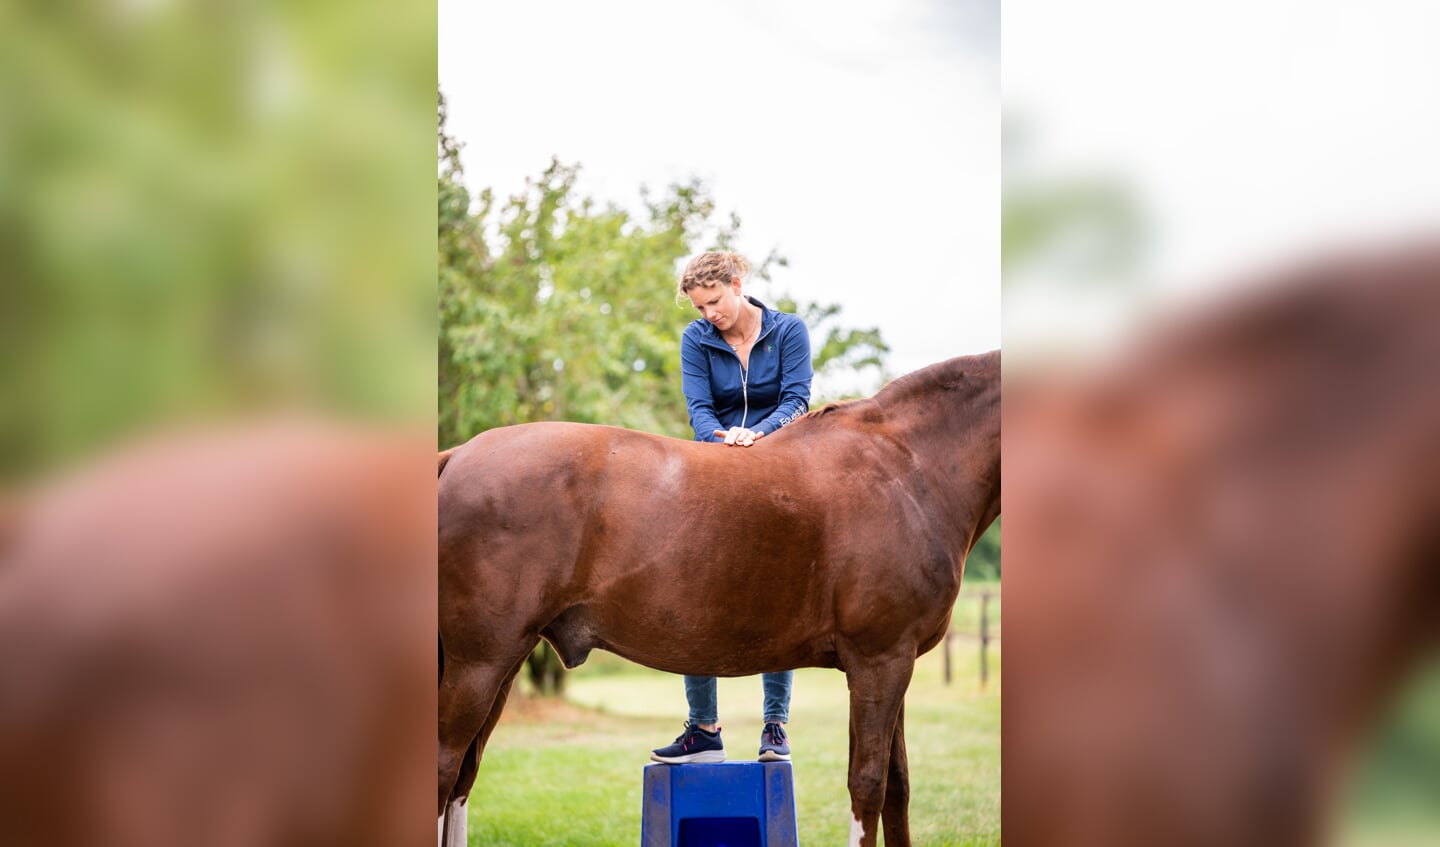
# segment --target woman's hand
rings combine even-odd
[[[714,435],[724,437],[726,445],[748,447],[765,435],[763,431],[753,431],[737,425],[728,431],[718,429],[714,430]]]

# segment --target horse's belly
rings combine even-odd
[[[542,631],[568,668],[582,664],[593,649],[604,649],[644,666],[675,673],[714,676],[739,676],[811,666],[832,668],[836,664],[832,639],[795,618],[785,621],[765,621],[735,612],[712,608],[685,615],[671,607],[650,609],[642,605],[612,615],[578,606],[568,610]]]

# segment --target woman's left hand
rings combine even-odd
[[[727,431],[718,429],[714,430],[714,436],[724,436],[726,445],[748,447],[765,435],[763,431],[753,431],[740,426],[736,426]]]

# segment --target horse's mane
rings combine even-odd
[[[811,419],[818,419],[823,416],[836,412],[855,405],[867,402],[870,398],[857,398],[853,399],[830,402],[819,408],[809,411],[801,417],[802,420]]]
[[[903,401],[917,394],[929,393],[940,387],[954,383],[968,375],[998,375],[1000,363],[1000,352],[996,350],[983,354],[955,357],[926,367],[897,378],[886,385],[873,398],[883,404],[888,405]]]
[[[838,413],[848,416],[880,413],[883,408],[897,404],[915,396],[929,393],[943,386],[957,381],[967,374],[979,374],[990,375],[998,373],[1000,362],[1000,352],[996,350],[983,354],[957,357],[928,366],[896,378],[887,384],[871,397],[829,403],[804,415],[801,420],[816,420]]]

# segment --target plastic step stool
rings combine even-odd
[[[752,761],[678,765],[652,764],[644,768],[644,788],[641,847],[798,847],[792,770],[789,762],[759,762]]]

